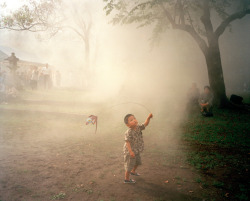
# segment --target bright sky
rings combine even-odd
[[[19,6],[23,4],[24,0],[7,0],[9,1],[4,0],[0,0],[0,2],[1,6],[4,2],[6,2],[7,8],[11,10],[13,9],[17,9]]]

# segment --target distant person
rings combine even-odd
[[[201,111],[202,115],[207,116],[213,116],[212,110],[213,102],[213,95],[209,86],[205,86],[204,88],[204,92],[200,95],[199,100],[199,104],[201,108]]]
[[[48,66],[48,64],[46,64],[46,66],[42,68],[41,72],[43,77],[43,81],[44,89],[49,89],[50,85],[50,70]]]
[[[198,88],[197,87],[196,83],[192,83],[192,85],[190,89],[188,90],[187,97],[188,101],[187,99],[187,109],[194,109],[192,108],[197,107],[199,98],[200,97],[200,93]]]
[[[32,90],[36,90],[37,88],[38,78],[39,72],[36,66],[35,66],[32,71],[31,73],[30,84]]]
[[[38,83],[38,88],[43,88],[44,86],[43,87],[44,83],[43,85],[43,79],[42,68],[38,68],[38,80],[37,85]]]
[[[127,114],[124,119],[124,123],[126,124],[129,129],[125,132],[125,143],[123,148],[124,154],[124,156],[125,178],[124,183],[136,183],[136,181],[132,179],[130,179],[130,175],[139,176],[140,176],[140,174],[136,172],[137,167],[142,164],[141,163],[141,159],[140,154],[144,149],[144,143],[143,139],[142,132],[149,123],[151,118],[154,116],[150,113],[146,120],[143,124],[139,125],[134,115],[130,114]]]

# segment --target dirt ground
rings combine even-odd
[[[199,183],[195,182],[195,178],[199,178],[199,174],[186,163],[185,153],[187,146],[179,141],[178,134],[178,129],[168,130],[166,135],[158,135],[149,129],[144,131],[145,150],[142,156],[143,165],[138,168],[138,172],[142,175],[139,177],[133,177],[138,182],[135,184],[123,184],[124,175],[122,147],[124,142],[124,138],[123,134],[126,129],[122,123],[114,129],[107,129],[103,133],[100,127],[96,135],[94,132],[94,127],[84,125],[84,118],[79,116],[52,113],[5,110],[0,110],[0,201],[37,201],[56,200],[93,201],[177,201],[211,200],[209,199],[204,199],[206,193]]]

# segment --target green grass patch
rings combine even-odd
[[[221,199],[225,199],[225,195],[230,195],[230,200],[248,200],[247,192],[249,192],[248,171],[250,167],[249,164],[249,157],[250,139],[249,135],[250,131],[250,113],[236,110],[225,110],[216,109],[214,112],[214,117],[208,118],[202,116],[198,113],[190,114],[183,126],[183,140],[189,144],[190,149],[187,153],[187,162],[197,169],[200,173],[201,176],[194,179],[195,182],[199,183],[202,187],[211,189],[214,188],[220,189],[221,193]]]
[[[214,153],[207,151],[196,151],[194,152],[189,152],[187,157],[187,161],[197,169],[202,169],[206,170],[209,169],[213,169],[218,166],[222,166],[226,163],[223,161],[228,159],[226,158],[224,158],[223,155],[222,155],[218,153]]]
[[[224,185],[224,183],[219,181],[213,181],[212,185],[217,188],[222,188]]]
[[[50,199],[55,200],[60,200],[65,198],[66,194],[62,192],[59,193],[51,197],[53,198]]]
[[[200,177],[196,177],[198,178],[195,178],[195,182],[200,183],[202,182],[202,179]]]
[[[198,142],[198,143],[207,145],[216,144],[220,146],[238,147],[239,146],[250,147],[250,139],[248,136],[249,132],[250,134],[249,114],[241,111],[219,110],[215,110],[215,115],[211,118],[206,118],[196,114],[190,116],[188,121],[184,128],[184,139],[188,141]]]

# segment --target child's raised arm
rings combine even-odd
[[[145,128],[147,126],[148,126],[149,123],[151,118],[153,118],[153,117],[152,113],[150,113],[144,123]]]

